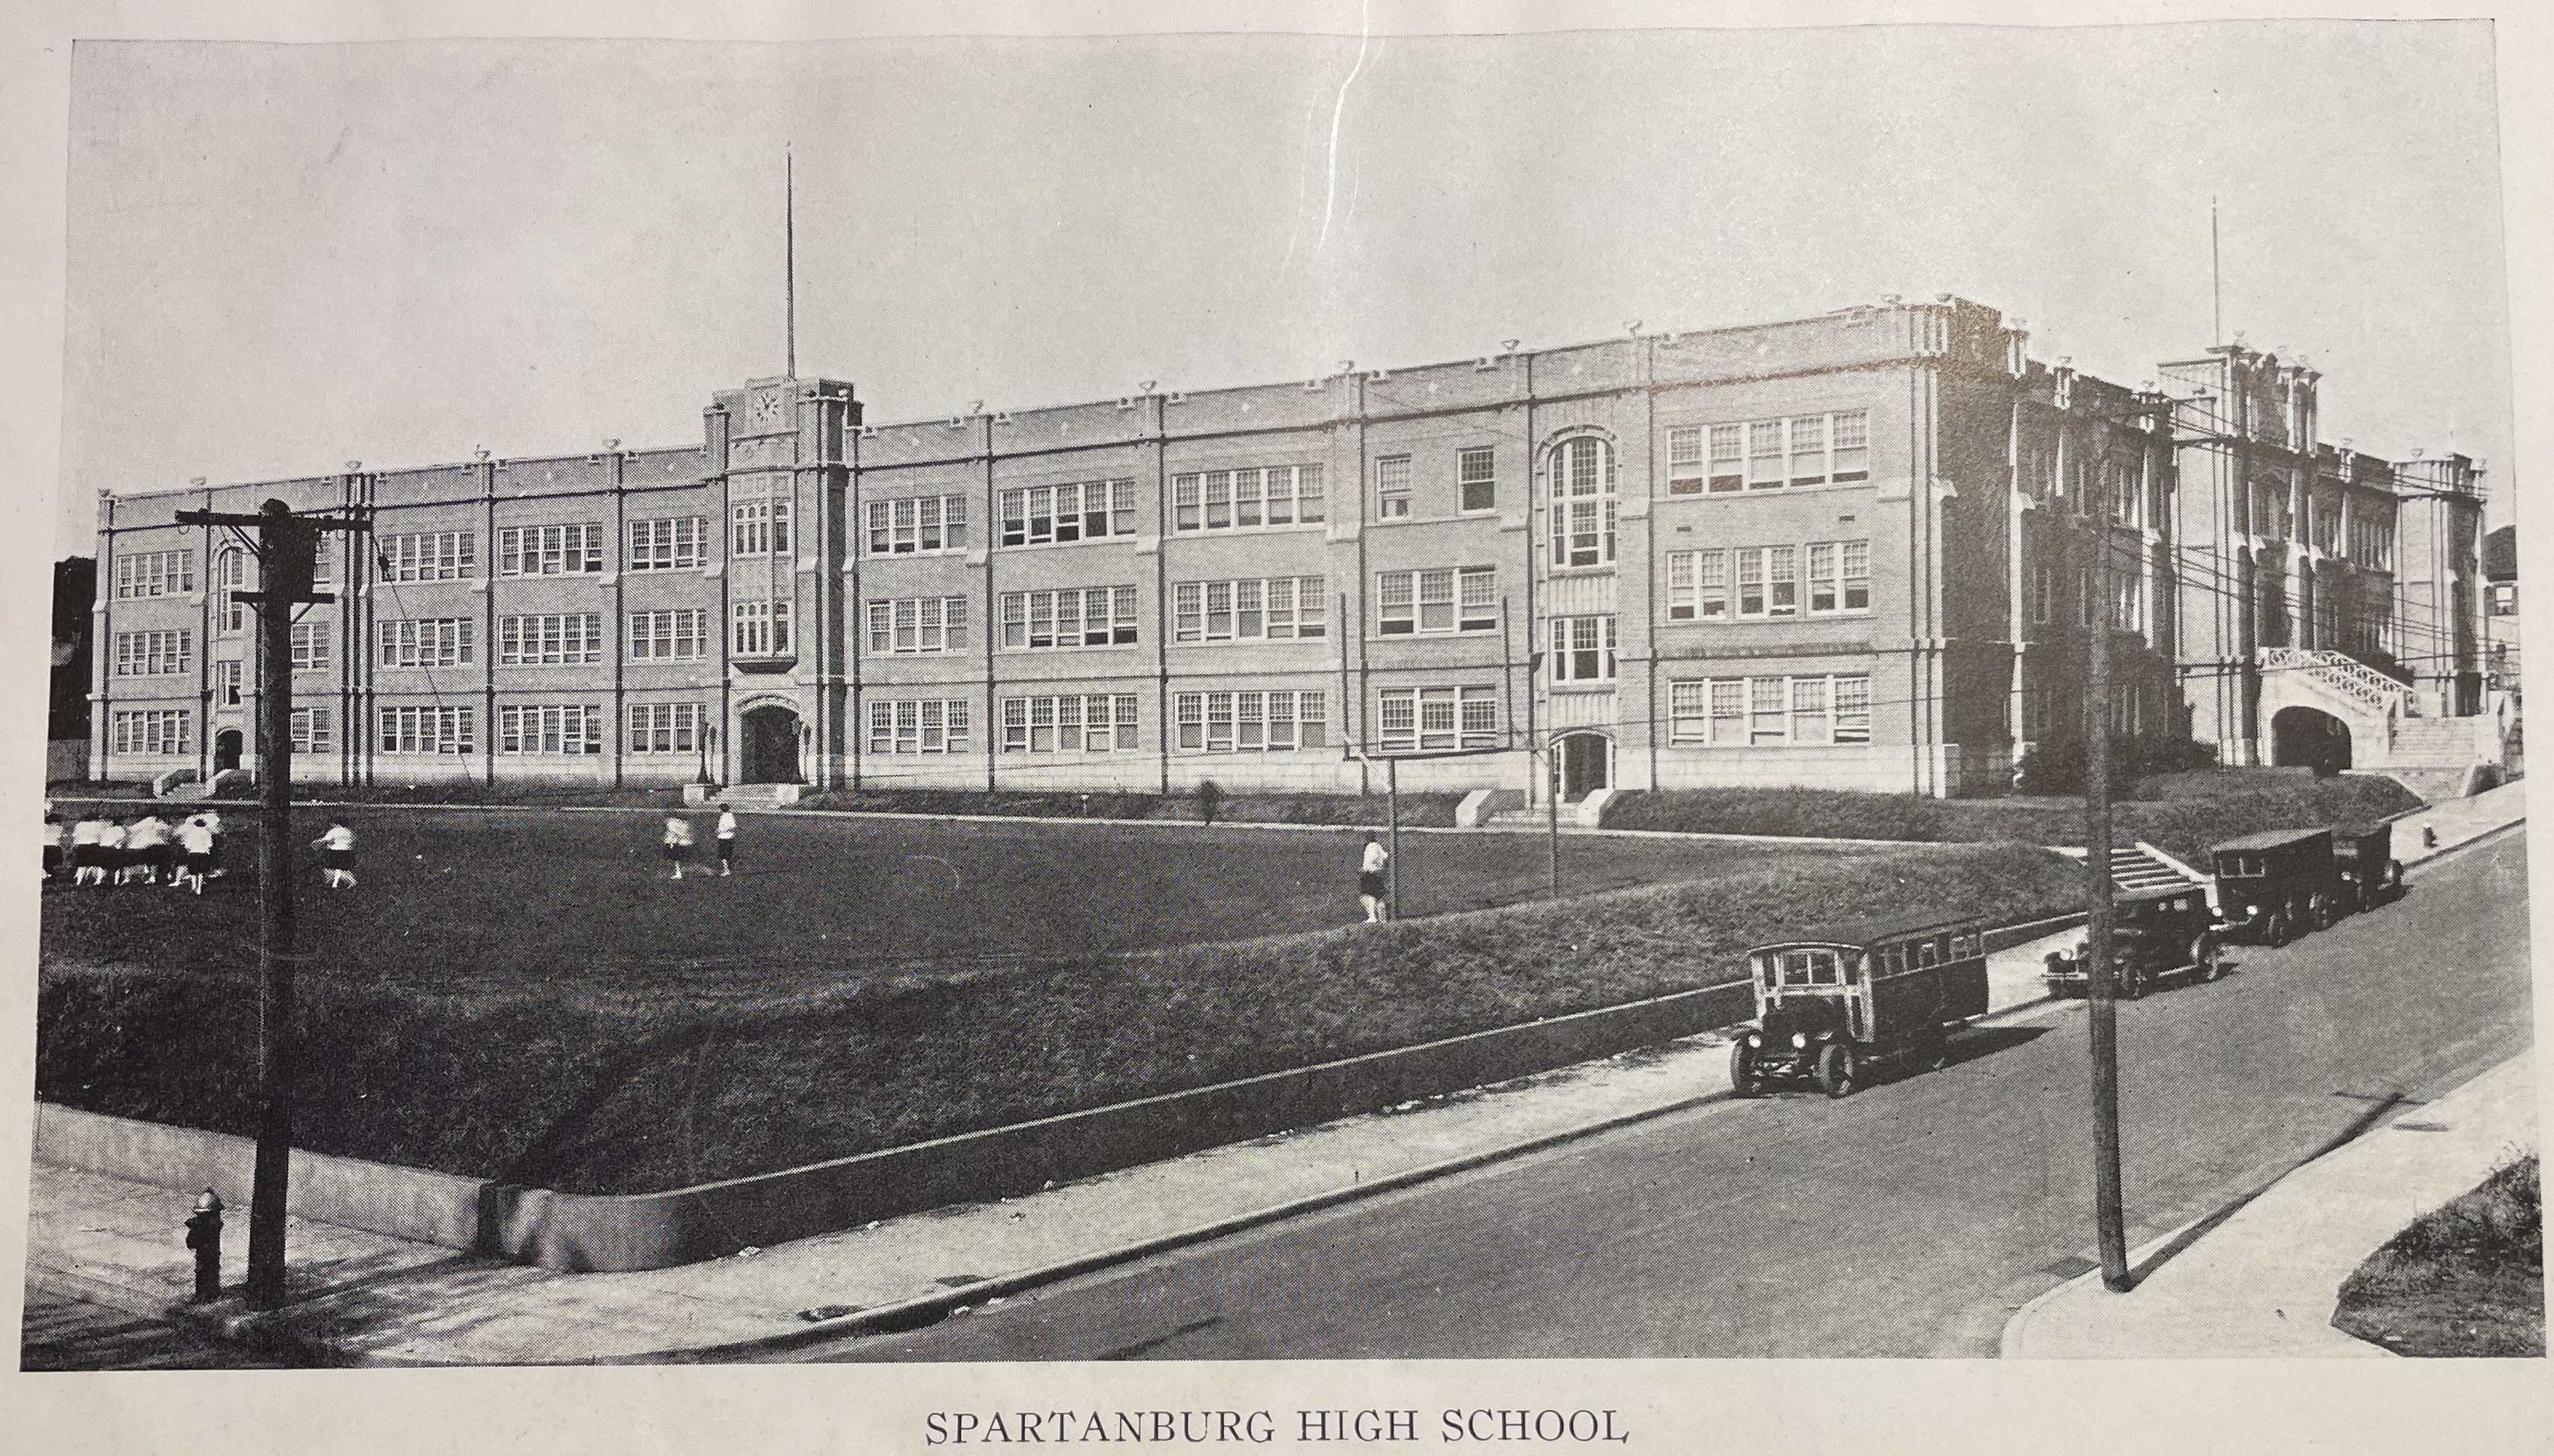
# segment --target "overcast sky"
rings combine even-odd
[[[2511,427],[2491,31],[2485,24],[2287,23],[2048,31],[1894,28],[1372,40],[1279,36],[890,41],[798,46],[528,41],[303,47],[112,43],[79,48],[72,84],[61,549],[87,553],[94,494],[466,458],[696,442],[710,392],[782,368],[782,147],[796,147],[800,372],[854,380],[873,422],[1114,396],[1147,380],[1189,390],[1473,356],[1510,337],[1534,346],[1810,314],[1892,293],[1959,292],[2029,320],[2034,352],[2134,385],[2210,343],[2209,203],[2222,199],[2226,327],[2323,370],[2324,434],[2388,456],[2453,449],[2505,462]],[[2496,470],[2496,523],[2513,482]]]

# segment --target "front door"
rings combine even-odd
[[[786,706],[773,705],[752,709],[743,716],[740,770],[742,783],[800,783],[799,755],[798,716]]]
[[[216,734],[214,743],[213,766],[215,773],[227,772],[239,768],[243,751],[243,735],[238,729],[225,729]]]
[[[1594,790],[1610,785],[1610,741],[1601,734],[1579,733],[1566,736],[1560,742],[1562,797],[1565,802],[1577,802]]]

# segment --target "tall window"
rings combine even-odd
[[[1550,520],[1555,566],[1596,566],[1614,560],[1615,516],[1615,470],[1610,446],[1595,436],[1577,436],[1557,444],[1550,457],[1552,506]]]
[[[404,583],[465,579],[476,575],[475,532],[465,530],[398,534],[376,537],[375,543],[385,581]]]
[[[1498,689],[1488,686],[1386,688],[1378,694],[1378,747],[1383,753],[1499,747]]]
[[[910,753],[965,753],[971,751],[971,704],[964,699],[872,700],[869,704],[869,752],[875,754]]]
[[[967,543],[967,502],[964,496],[946,495],[870,502],[868,507],[868,553],[871,555],[924,554],[963,550]]]
[[[1734,552],[1738,616],[1742,618],[1784,618],[1799,616],[1799,548],[1787,546],[1737,548]]]
[[[293,623],[290,628],[290,664],[293,671],[323,671],[331,667],[332,655],[333,623],[325,619]]]
[[[183,628],[115,633],[114,638],[114,677],[173,675],[192,671],[192,632]]]
[[[632,754],[692,754],[701,750],[701,729],[704,719],[703,705],[692,703],[634,704],[629,711],[629,732],[624,746]]]
[[[1552,655],[1555,681],[1612,681],[1616,675],[1616,617],[1607,615],[1553,617],[1552,622]]]
[[[731,507],[731,554],[739,556],[787,555],[792,548],[790,530],[792,503],[786,499],[735,502]]]
[[[192,552],[184,550],[129,553],[117,559],[114,595],[119,600],[143,599],[191,593],[195,590]]]
[[[868,604],[868,650],[871,655],[944,654],[965,651],[969,645],[967,599],[952,597],[873,601]]]
[[[1173,476],[1174,529],[1182,532],[1317,523],[1326,519],[1326,497],[1321,466],[1304,465],[1188,473]]]
[[[408,707],[383,707],[379,714],[379,751],[385,754],[461,756],[475,751],[475,709],[465,706],[416,706]]]
[[[1321,692],[1185,692],[1174,695],[1175,728],[1174,745],[1179,751],[1214,753],[1290,751],[1324,746],[1327,737],[1326,695]]]
[[[1494,510],[1496,503],[1495,450],[1488,447],[1462,449],[1457,456],[1458,509],[1464,513]]]
[[[1325,578],[1279,578],[1215,582],[1182,582],[1174,586],[1174,640],[1181,642],[1321,638],[1327,633],[1327,595]]]
[[[1727,550],[1670,552],[1667,556],[1668,616],[1672,620],[1725,620],[1729,612]]]
[[[1867,541],[1812,543],[1806,547],[1808,587],[1808,612],[1812,615],[1867,612],[1870,604],[1869,550]]]
[[[1379,458],[1376,463],[1377,518],[1382,519],[1406,519],[1412,515],[1411,457],[1406,455]]]
[[[247,605],[234,600],[234,594],[251,588],[251,558],[248,552],[233,546],[224,550],[216,557],[214,576],[216,592],[215,631],[226,634],[244,630],[251,612]]]
[[[603,529],[598,523],[579,523],[500,528],[498,566],[500,577],[517,577],[601,573],[605,568]]]
[[[768,656],[787,655],[793,650],[791,632],[792,603],[788,601],[740,601],[732,603],[732,652],[738,656]]]
[[[2048,563],[2037,563],[2032,566],[2030,581],[2030,590],[2032,618],[2035,623],[2046,624],[2054,620],[2059,593],[2057,567]]]
[[[291,748],[294,753],[326,752],[333,749],[332,714],[329,706],[313,705],[291,709],[290,726]]]
[[[603,710],[595,705],[507,705],[498,710],[500,730],[498,748],[503,754],[569,755],[591,755],[603,753]]]
[[[1140,747],[1138,725],[1138,696],[1133,694],[1099,694],[1011,698],[1002,700],[1003,752],[1090,752],[1132,751]]]
[[[595,664],[604,660],[604,638],[601,614],[555,614],[503,616],[499,622],[499,666]]]
[[[695,660],[707,657],[706,612],[703,608],[632,612],[628,619],[628,657],[634,661]]]
[[[1133,644],[1137,642],[1136,595],[1133,586],[1006,593],[1000,597],[1001,646],[1012,649],[1041,649]]]
[[[630,541],[626,569],[635,572],[698,569],[706,563],[706,518],[695,516],[634,520],[629,523]]]
[[[239,707],[243,701],[244,664],[235,658],[213,662],[214,704],[219,707]]]
[[[113,712],[110,725],[110,751],[120,754],[154,754],[179,755],[193,752],[191,737],[193,715],[189,710],[139,710]]]
[[[378,622],[379,666],[401,668],[434,668],[467,665],[474,660],[476,621],[470,617],[388,620]]]
[[[1499,624],[1495,567],[1467,567],[1380,573],[1377,578],[1378,633],[1386,635],[1494,631]]]

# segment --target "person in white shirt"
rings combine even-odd
[[[355,888],[357,883],[353,867],[355,840],[354,833],[340,822],[331,821],[326,832],[312,843],[323,852],[323,881],[329,888]]]
[[[214,836],[206,816],[199,815],[187,820],[176,832],[176,840],[185,855],[175,873],[174,882],[181,885],[191,881],[193,892],[199,896],[205,892],[206,881],[212,871]]]
[[[49,811],[44,816],[40,832],[40,841],[42,848],[42,878],[50,884],[57,877],[63,865],[63,848],[64,829],[58,816]]]
[[[694,840],[692,826],[688,819],[678,815],[669,815],[665,821],[662,853],[671,866],[671,878],[678,881],[683,877],[683,868]]]
[[[1368,923],[1380,923],[1386,919],[1389,891],[1386,870],[1390,856],[1375,835],[1369,832],[1366,836],[1360,861],[1359,894]]]
[[[731,875],[740,822],[727,804],[718,805],[719,817],[714,835],[719,876]]]
[[[202,821],[212,838],[210,877],[221,877],[225,871],[222,867],[225,829],[218,811],[208,808],[196,816]]]
[[[101,873],[100,884],[120,884],[130,863],[127,846],[129,831],[125,823],[108,818],[98,833],[96,847]]]
[[[71,831],[72,881],[75,886],[92,882],[102,884],[106,883],[106,873],[100,847],[107,821],[93,812],[75,822]]]
[[[166,862],[171,827],[153,811],[134,822],[128,831],[126,844],[129,857],[126,872],[133,874],[147,884],[160,884],[160,872]]]

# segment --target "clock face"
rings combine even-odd
[[[777,390],[764,390],[754,392],[750,406],[750,420],[757,427],[779,425],[783,415],[783,402],[781,394]]]

